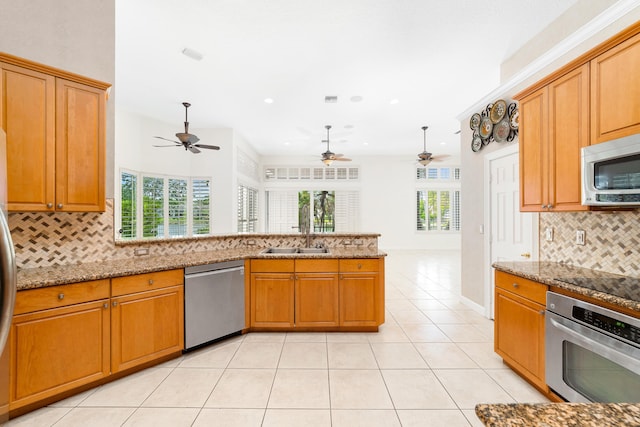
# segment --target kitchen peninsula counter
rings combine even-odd
[[[478,404],[475,408],[476,416],[488,427],[597,427],[640,426],[640,404],[614,403],[546,403],[544,404]]]
[[[250,247],[216,250],[173,255],[132,257],[124,259],[36,268],[18,269],[18,291],[37,288],[95,280],[146,273],[220,262],[253,258],[277,259],[296,258],[312,259],[341,258],[378,258],[387,254],[377,249],[352,247],[348,248],[329,248],[329,253],[311,254],[280,254],[262,253],[266,248]]]
[[[579,294],[635,311],[640,313],[640,278],[637,278],[578,267],[562,263],[550,262],[495,262],[493,267],[501,271]]]

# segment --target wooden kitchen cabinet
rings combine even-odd
[[[0,54],[0,124],[7,134],[7,157],[8,209],[12,211],[104,211],[105,205],[106,90],[110,85],[4,54]]]
[[[495,352],[501,356],[508,365],[543,392],[549,392],[545,379],[545,347],[544,342],[546,293],[548,286],[500,271],[495,271],[495,278],[494,348]]]
[[[640,74],[640,33],[622,42],[594,58],[591,63],[591,143],[593,144],[640,133],[640,82],[638,78]]]
[[[340,294],[340,325],[347,327],[360,327],[377,326],[384,321],[383,305],[381,301],[384,297],[384,291],[379,283],[379,259],[341,259],[339,268],[340,272],[339,288]]]
[[[109,357],[110,324],[109,289],[109,279],[22,291],[17,293],[15,311],[10,336],[10,410],[14,410],[86,384],[105,378],[110,374]]]
[[[140,365],[180,351],[184,348],[184,277],[182,269],[115,278],[112,280],[111,319],[111,369],[114,373],[135,367]]]
[[[251,327],[280,328],[292,328],[294,324],[294,289],[295,285],[294,266],[294,260],[251,260],[250,289],[250,297]]]
[[[580,157],[580,151],[582,147],[589,145],[589,65],[586,64],[563,75],[546,85],[520,99],[520,131],[519,135],[520,149],[520,210],[524,212],[559,211],[574,211],[589,210],[588,206],[581,206]]]
[[[295,298],[295,327],[339,327],[339,296],[338,259],[317,259],[315,260],[295,260],[295,286],[294,290]]]

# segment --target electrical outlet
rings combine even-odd
[[[586,241],[586,232],[583,230],[576,230],[576,239],[575,243],[578,245],[585,245]]]
[[[149,255],[150,249],[147,247],[144,248],[138,248],[134,249],[134,256],[142,256]]]
[[[552,227],[549,227],[545,228],[545,240],[549,242],[552,242],[553,240],[554,231]]]

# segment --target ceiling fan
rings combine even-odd
[[[185,129],[184,133],[177,133],[175,134],[179,141],[172,140],[158,136],[154,136],[156,138],[168,141],[173,143],[176,145],[154,145],[154,147],[184,147],[185,150],[189,150],[193,153],[200,153],[199,148],[217,150],[221,148],[218,146],[202,144],[198,144],[199,138],[195,135],[189,133],[188,129],[189,125],[188,118],[188,108],[192,105],[186,101],[182,103],[185,108]]]
[[[418,161],[421,165],[426,167],[431,161],[441,161],[450,156],[446,155],[441,155],[435,156],[431,153],[426,151],[426,131],[428,128],[428,126],[424,126],[421,128],[423,131],[424,137],[423,152],[418,154]]]
[[[321,159],[323,163],[327,166],[331,165],[333,161],[351,161],[351,159],[343,157],[343,154],[336,154],[330,151],[329,144],[329,130],[331,129],[331,125],[326,125],[325,127],[327,131],[327,139],[322,141],[327,143],[327,151],[321,154]]]

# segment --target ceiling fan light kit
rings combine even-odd
[[[336,154],[330,151],[329,142],[330,144],[329,132],[331,128],[331,125],[326,125],[325,127],[327,131],[327,139],[322,141],[327,143],[327,151],[321,154],[321,160],[326,166],[330,166],[334,161],[351,161],[351,159],[346,158],[341,154]]]
[[[185,119],[184,124],[185,128],[184,132],[180,132],[175,134],[179,141],[172,140],[158,136],[154,136],[157,138],[174,143],[176,145],[154,145],[154,147],[164,148],[165,147],[184,147],[184,149],[196,154],[201,152],[199,148],[214,150],[220,150],[219,146],[200,144],[198,143],[199,139],[196,135],[189,133],[188,108],[192,105],[186,101],[182,103],[185,108]]]

